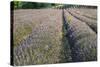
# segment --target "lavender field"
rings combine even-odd
[[[23,65],[42,64],[49,64],[60,63],[75,62],[92,61],[96,61],[97,59],[97,9],[91,8],[67,8],[63,9],[48,8],[44,9],[22,9],[14,10],[14,14],[13,19],[14,19],[13,26],[13,41],[14,41],[13,45],[14,51],[13,49],[14,61],[14,65]]]

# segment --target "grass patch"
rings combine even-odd
[[[27,35],[31,33],[32,31],[32,27],[30,25],[26,24],[23,25],[18,27],[14,33],[14,46],[17,46],[23,39],[27,37]]]
[[[69,16],[67,18],[69,24],[71,22],[72,18],[73,17]]]

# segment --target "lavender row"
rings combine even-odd
[[[70,11],[65,10],[64,9],[66,22],[68,26],[67,29],[68,27],[67,32],[67,36],[69,40],[68,40],[70,44],[71,54],[72,54],[71,57],[72,55],[72,60],[75,61],[79,61],[77,62],[82,61],[90,61],[97,60],[97,35],[96,34],[88,25],[81,21],[77,19],[68,12]],[[70,16],[70,20],[69,18]]]
[[[88,25],[97,33],[97,20],[90,19],[86,17],[81,15],[82,14],[78,14],[73,10],[68,10],[74,17],[84,22]]]
[[[44,9],[40,10],[37,10],[41,13],[36,16],[34,13],[33,16],[38,18],[34,19],[33,17],[34,22],[36,20],[41,20],[39,25],[38,23],[37,25],[37,26],[32,29],[32,32],[27,38],[20,42],[21,43],[17,45],[19,46],[14,47],[14,64],[17,65],[23,65],[38,64],[42,64],[57,63],[71,61],[70,50],[69,46],[68,48],[67,46],[69,45],[67,41],[66,40],[65,38],[63,41],[63,37],[62,34],[63,36],[62,25],[62,10],[50,9]],[[33,12],[37,14],[37,12],[33,10]],[[66,43],[66,44],[63,43],[67,42]],[[29,18],[24,18],[27,19]],[[35,22],[37,23],[39,22]]]

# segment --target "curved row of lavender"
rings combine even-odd
[[[62,10],[56,9],[41,9],[35,10],[36,9],[31,10],[18,10],[19,13],[14,13],[17,15],[19,14],[19,16],[14,16],[18,19],[18,18],[21,19],[14,22],[17,23],[21,24],[21,20],[23,24],[22,25],[27,23],[27,26],[29,23],[31,28],[32,26],[32,32],[26,36],[25,37],[19,44],[15,45],[14,50],[14,65],[24,65],[41,64],[46,64],[59,63],[64,62],[71,61],[70,50],[68,46],[68,42],[65,40],[63,40],[63,36],[62,23]],[[35,24],[36,24],[36,26],[34,25],[33,27],[32,23]],[[16,25],[16,29],[17,27],[18,26],[20,25]],[[65,42],[66,44],[66,45],[64,44]]]
[[[96,14],[95,14],[96,12],[93,11],[94,12],[86,13],[84,12],[86,9],[85,8],[83,12],[82,11],[74,8],[74,9],[69,9],[68,11],[70,12],[73,16],[80,20],[84,22],[86,22],[87,25],[89,25],[97,33],[97,19],[95,19],[96,18]],[[95,16],[91,14],[95,14]],[[87,9],[88,10],[88,9]],[[95,10],[95,9],[94,10]]]
[[[67,29],[68,29],[67,32],[67,36],[69,40],[70,48],[72,56],[71,54],[71,56],[73,61],[77,62],[78,61],[90,61],[97,60],[97,36],[95,32],[84,22],[79,20],[73,16],[72,16],[68,10],[64,10],[65,15],[66,25],[68,26]]]

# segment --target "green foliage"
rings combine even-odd
[[[22,2],[20,1],[15,1],[11,3],[14,3],[14,9],[17,9],[22,8]]]
[[[75,8],[86,7],[91,8],[89,7],[94,8],[98,8],[96,6],[92,6],[78,5],[66,4],[62,4],[48,3],[44,3],[36,2],[32,2],[18,1],[12,1],[11,4],[13,3],[14,5],[14,9],[34,9],[47,8],[58,8],[56,7],[61,8],[72,8],[70,7]],[[61,5],[63,6],[60,6]]]
[[[42,8],[51,7],[51,4],[47,3],[41,3],[29,2],[24,3],[26,2],[24,2],[22,6],[22,8],[26,9],[30,9],[35,8],[35,9]]]
[[[15,5],[13,5],[14,7],[14,9],[33,9],[46,8],[50,8],[57,5],[58,4],[50,3],[45,3],[33,2],[28,2],[18,1],[14,1],[10,3]]]

